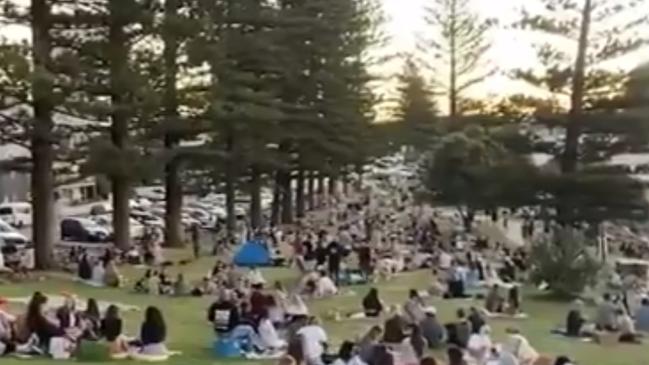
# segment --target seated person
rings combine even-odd
[[[45,314],[47,299],[44,295],[37,291],[32,297],[28,305],[25,319],[25,323],[27,332],[34,334],[39,338],[39,347],[46,350],[50,348],[50,342],[52,338],[66,336],[66,331],[48,318]]]
[[[438,321],[436,313],[436,309],[432,307],[425,309],[425,318],[421,321],[420,325],[422,332],[423,337],[426,339],[429,348],[434,349],[440,348],[444,343],[446,339],[446,331],[443,325]]]
[[[468,349],[468,353],[475,359],[477,364],[484,364],[488,361],[490,357],[493,344],[490,336],[492,331],[488,325],[483,325],[481,328],[479,333],[473,333],[469,339],[467,347]]]
[[[383,331],[380,326],[373,326],[361,339],[358,344],[358,351],[360,359],[364,362],[368,364],[373,363],[373,358],[374,352],[376,347],[380,345],[381,341],[381,336]]]
[[[635,326],[638,331],[645,332],[649,332],[649,298],[642,298],[641,305],[636,312],[634,317],[635,319]]]
[[[97,260],[93,263],[92,274],[92,279],[91,277],[92,284],[98,285],[99,286],[103,286],[105,281],[105,270],[103,262],[101,260]]]
[[[150,270],[145,270],[145,273],[143,277],[137,280],[134,286],[134,292],[142,294],[157,294],[157,277],[154,271]]]
[[[361,359],[359,355],[355,353],[355,343],[348,341],[344,341],[339,350],[337,358],[331,365],[365,365],[366,363]]]
[[[515,330],[508,331],[511,333],[502,348],[501,355],[503,357],[507,357],[514,360],[514,364],[525,365],[534,365],[539,358],[540,357],[537,351],[532,347],[527,339]],[[510,362],[506,362],[506,364],[512,363],[511,360]]]
[[[84,253],[85,254],[82,254],[78,263],[78,277],[83,280],[87,281],[92,279],[92,267],[89,260],[88,255]]]
[[[448,291],[446,297],[451,298],[465,298],[466,296],[465,290],[466,274],[466,269],[463,265],[455,264],[451,267],[448,282]]]
[[[390,318],[385,321],[384,327],[384,331],[383,342],[390,343],[400,343],[407,337],[405,331],[407,325],[407,321],[403,315],[400,312],[399,308],[397,307],[393,308],[393,314]]]
[[[89,298],[87,302],[86,309],[84,312],[80,313],[80,318],[82,322],[80,327],[83,329],[83,338],[87,340],[95,341],[100,338],[100,324],[101,320],[99,307],[97,301],[93,298]]]
[[[0,298],[0,356],[8,354],[15,350],[15,338],[13,328],[16,321],[16,317],[11,314],[4,309],[7,302],[4,298]]]
[[[489,291],[485,299],[485,309],[490,313],[502,313],[504,300],[500,294],[498,285],[493,285]]]
[[[371,288],[367,295],[364,298],[362,302],[364,313],[366,317],[379,317],[383,309],[383,304],[379,297],[378,290],[375,288]]]
[[[424,303],[416,290],[412,289],[409,292],[409,297],[408,301],[404,305],[404,310],[407,320],[411,323],[417,324],[424,319]]]
[[[471,328],[471,324],[467,320],[465,311],[462,309],[458,309],[457,314],[457,318],[456,322],[450,323],[446,325],[447,335],[448,333],[448,339],[447,341],[449,345],[454,345],[462,349],[466,348],[469,338],[472,332]]]
[[[59,323],[59,327],[67,333],[71,337],[75,339],[79,338],[82,333],[82,329],[83,325],[80,313],[76,309],[76,298],[70,294],[64,293],[64,297],[65,297],[63,305],[56,310],[56,317]]]
[[[262,313],[259,319],[259,323],[257,329],[258,334],[266,349],[271,349],[276,350],[286,348],[287,342],[279,337],[274,325],[270,319],[268,312],[267,311]]]
[[[179,273],[175,282],[174,281],[173,295],[176,296],[185,296],[189,295],[189,287],[187,283],[183,274]]]
[[[207,318],[213,325],[215,332],[223,334],[231,332],[238,324],[240,315],[237,307],[229,291],[223,290],[220,294],[218,300],[209,307]]]
[[[508,297],[506,307],[507,314],[511,315],[515,315],[521,313],[521,303],[520,292],[519,287],[515,285],[511,287],[508,293]]]
[[[119,313],[119,308],[114,305],[110,305],[107,309],[104,317],[101,321],[101,333],[108,343],[109,345],[109,354],[113,356],[125,354],[128,352],[128,344],[125,337],[122,333],[123,327],[123,323]]]
[[[307,365],[315,365],[323,363],[322,356],[325,352],[327,345],[328,337],[319,320],[315,316],[308,319],[308,324],[297,331],[297,335],[301,338],[304,358]]]
[[[617,322],[617,314],[616,316],[617,308],[613,302],[610,294],[606,293],[603,297],[603,300],[598,306],[596,314],[596,319],[595,323],[598,330],[611,331],[616,331],[618,323]]]
[[[583,306],[583,302],[577,300],[574,304],[572,309],[568,313],[566,320],[566,327],[565,332],[566,336],[573,337],[582,337],[582,329],[586,321],[585,317],[584,317],[582,312]]]
[[[629,343],[640,343],[640,337],[637,333],[635,329],[634,323],[630,316],[621,308],[616,311],[618,319],[618,323],[617,327],[620,333],[619,340],[620,342]]]
[[[320,278],[316,281],[315,286],[315,291],[314,295],[318,298],[324,298],[333,296],[338,293],[338,289],[336,285],[332,279],[328,276],[327,276],[325,272],[320,272]]]
[[[475,334],[479,334],[482,327],[486,325],[486,321],[483,315],[479,310],[474,307],[470,307],[470,313],[468,319],[468,320],[471,325],[472,333]]]
[[[118,270],[114,260],[108,260],[105,265],[104,285],[108,287],[117,288],[121,286],[122,282],[122,278]]]
[[[144,355],[161,356],[159,355],[166,356],[169,352],[165,344],[167,332],[166,325],[162,314],[158,308],[150,305],[145,312],[145,317],[140,329],[139,348],[139,352]]]

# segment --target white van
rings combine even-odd
[[[32,222],[32,207],[30,203],[24,202],[13,202],[11,203],[6,203],[0,204],[0,219],[18,228],[26,226],[31,226]]]

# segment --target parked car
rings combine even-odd
[[[153,214],[141,211],[131,211],[131,217],[139,222],[146,227],[147,226],[151,226],[161,228],[165,226],[164,220],[160,217]]]
[[[30,203],[26,202],[13,202],[7,203],[0,204],[0,217],[3,221],[12,225],[16,227],[20,228],[24,226],[30,226],[32,223],[32,207]]]
[[[24,235],[19,232],[9,224],[2,220],[0,220],[0,247],[10,243],[19,246],[23,246],[29,244],[29,240]]]
[[[139,239],[143,237],[145,232],[144,226],[140,222],[135,219],[131,217],[130,220],[130,235],[131,239]],[[108,230],[111,234],[111,236],[113,232],[112,217],[111,215],[101,215],[97,216],[92,216],[90,219]]]
[[[67,218],[62,220],[60,225],[61,231],[61,238],[64,240],[69,240],[85,242],[106,242],[112,237],[109,230],[90,219],[80,218]]]

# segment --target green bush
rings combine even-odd
[[[546,282],[554,295],[564,298],[570,298],[578,296],[589,286],[595,284],[598,273],[602,267],[598,260],[590,253],[588,247],[597,245],[595,241],[586,237],[583,232],[569,228],[556,228],[552,234],[540,237],[534,241],[531,255],[532,265],[532,279],[537,283]]]

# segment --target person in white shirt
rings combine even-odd
[[[276,350],[286,348],[287,342],[280,338],[266,310],[261,316],[258,326],[257,331],[263,343],[265,348]]]
[[[309,324],[297,331],[297,335],[301,337],[303,352],[307,365],[324,365],[322,358],[326,348],[328,339],[327,335],[324,329],[321,327],[320,322],[316,317],[311,317],[309,320]]]
[[[316,283],[315,298],[323,298],[333,296],[338,293],[338,289],[332,279],[323,272],[321,272],[319,278]]]

